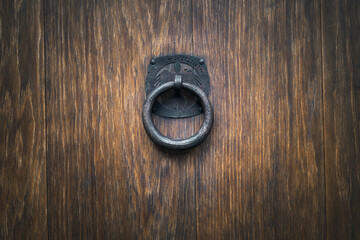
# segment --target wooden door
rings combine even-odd
[[[360,58],[360,3],[355,0],[307,1],[303,0],[245,1],[196,0],[173,1],[158,0],[84,1],[37,0],[21,1],[2,0],[0,6],[0,239],[360,239]],[[215,122],[209,137],[199,146],[191,150],[179,152],[161,150],[149,139],[144,130],[141,115],[145,94],[145,79],[149,62],[152,57],[178,53],[194,55],[205,59],[209,71],[211,87],[209,98],[215,112]],[[196,133],[202,122],[203,116],[174,120],[154,116],[155,125],[168,137],[186,137]]]

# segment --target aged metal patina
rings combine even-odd
[[[148,72],[146,80],[146,94],[147,96],[157,87],[167,82],[174,81],[175,77],[181,77],[183,83],[190,83],[195,85],[201,89],[208,96],[210,89],[210,85],[208,71],[204,59],[199,58],[187,55],[170,55],[168,56],[162,56],[155,59],[151,59],[150,63],[148,67]],[[153,109],[153,114],[164,117],[173,118],[183,118],[195,116],[202,113],[202,108],[200,103],[196,97],[192,93],[185,89],[171,89],[160,96],[155,103]]]
[[[207,97],[210,89],[209,77],[204,59],[185,55],[172,55],[170,56],[159,57],[155,59],[151,59],[146,80],[146,98],[143,109],[143,121],[144,127],[149,137],[157,144],[165,148],[175,150],[182,150],[192,148],[200,144],[206,138],[210,131],[213,123],[213,110]],[[156,129],[151,117],[152,113],[163,117],[180,118],[195,116],[203,112],[205,116],[203,123],[199,131],[194,135],[186,139],[171,139],[164,136]]]

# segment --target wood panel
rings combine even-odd
[[[196,232],[195,203],[195,159],[198,149],[179,154],[159,150],[147,136],[143,127],[141,117],[142,106],[145,96],[145,84],[146,69],[151,57],[173,53],[192,53],[192,18],[190,1],[74,1],[52,1],[45,1],[45,28],[46,66],[47,78],[46,82],[47,118],[48,203],[49,239],[87,239],[92,238],[105,239],[162,239],[175,238],[194,239]],[[193,119],[182,122],[156,118],[156,123],[161,130],[170,135],[192,134],[196,126]]]
[[[221,1],[204,0],[193,2],[194,54],[205,57],[210,73],[212,88],[210,97],[215,113],[215,121],[211,136],[205,143],[207,151],[199,151],[196,169],[196,194],[197,238],[202,239],[323,239],[325,235],[325,207],[322,84],[320,1]]]
[[[6,0],[0,2],[0,239],[43,239],[47,238],[46,179],[46,155],[45,116],[45,96],[43,28],[43,9],[42,1],[35,0],[25,1],[16,1]]]
[[[327,234],[329,239],[360,239],[360,123],[360,16],[360,2],[355,1],[322,1],[322,8],[323,61],[324,83],[325,153],[326,159],[326,198]]]
[[[59,1],[5,1],[0,3],[0,239],[86,239],[90,238],[131,239],[269,239],[360,239],[360,209],[360,93],[359,2],[354,0],[330,1],[259,1],[214,0],[184,1]],[[215,123],[209,138],[197,148],[182,153],[160,150],[149,140],[142,126],[141,113],[145,93],[144,84],[147,64],[152,57],[170,53],[184,53],[204,57],[211,76],[210,99],[215,111]],[[154,117],[157,126],[166,135],[173,137],[191,136],[199,127],[203,117],[175,120]]]

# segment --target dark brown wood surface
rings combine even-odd
[[[316,1],[245,1],[204,1],[194,1],[194,51],[196,55],[204,55],[208,62],[212,84],[211,101],[215,110],[215,125],[210,139],[204,144],[208,150],[202,151],[197,160],[196,196],[197,220],[197,237],[202,239],[322,239],[325,235],[325,208],[323,126],[320,2]]]
[[[199,149],[180,154],[160,151],[147,136],[142,124],[141,114],[145,93],[146,68],[152,56],[177,52],[192,53],[192,17],[190,1],[174,1],[170,2],[150,1],[120,1],[95,2],[57,1],[46,1],[45,18],[46,75],[47,125],[48,203],[49,239],[80,238],[89,239],[90,237],[116,239],[162,239],[175,238],[192,239],[196,238],[195,183],[195,161]],[[168,134],[176,134],[188,130],[190,135],[194,128],[194,120],[188,120],[189,126],[176,127],[182,122],[156,120],[163,130],[172,129]]]
[[[326,163],[325,167],[326,181],[326,191],[327,235],[335,239],[360,239],[360,116],[360,1],[324,1],[322,5],[323,27],[322,31],[323,39],[323,69],[324,91],[324,109],[325,149]]]
[[[200,0],[172,1],[154,0],[90,1],[51,0],[47,1],[0,1],[0,239],[267,239],[360,239],[360,94],[359,3],[355,1],[302,1],[240,1]],[[146,68],[152,56],[181,53],[204,57],[209,70],[211,85],[210,100],[214,108],[215,122],[210,136],[197,148],[183,152],[163,151],[153,144],[144,131],[141,114],[145,93]],[[203,116],[175,120],[153,117],[157,127],[166,135],[173,137],[190,136],[199,129]]]
[[[35,0],[24,1],[0,0],[0,239],[45,239],[47,235],[46,162],[45,96],[43,26],[43,2]]]

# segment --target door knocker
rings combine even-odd
[[[210,90],[210,83],[207,68],[204,60],[193,56],[185,55],[170,55],[151,59],[148,69],[147,77],[145,82],[146,86],[146,97],[142,115],[144,127],[149,137],[157,144],[167,149],[178,150],[190,149],[200,144],[208,135],[212,127],[214,118],[213,111],[207,96]],[[155,114],[163,117],[172,118],[182,118],[195,116],[204,113],[204,120],[202,125],[197,133],[190,137],[185,139],[171,139],[161,134],[156,128],[151,118],[151,114]]]

